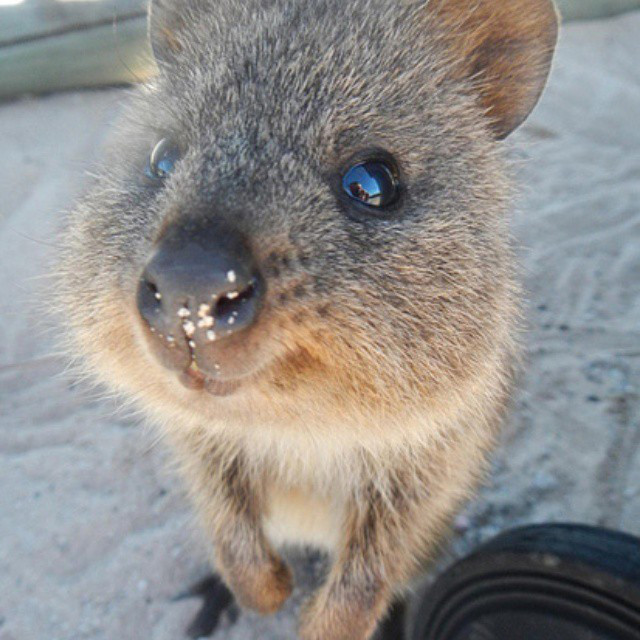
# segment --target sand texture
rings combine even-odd
[[[124,92],[110,90],[52,96],[0,106],[0,513],[0,640],[183,640],[185,626],[198,607],[197,599],[176,597],[207,571],[206,547],[195,527],[178,480],[167,469],[166,455],[135,417],[116,412],[116,403],[63,376],[64,360],[55,355],[55,332],[46,329],[49,310],[40,291],[56,284],[39,278],[48,271],[56,225],[82,185],[82,172],[96,157]],[[456,519],[457,534],[442,563],[505,527],[533,521],[570,520],[601,524],[640,533],[640,12],[605,21],[569,25],[564,33],[550,86],[536,113],[510,144],[522,193],[514,219],[530,302],[527,371],[487,489]],[[226,622],[215,637],[231,640],[293,640],[299,591],[293,603],[274,619],[262,620],[246,614],[233,626]]]

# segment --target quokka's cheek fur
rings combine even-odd
[[[400,3],[395,0],[247,0],[186,0],[188,6],[152,0],[149,34],[159,66],[158,76],[135,94],[97,184],[71,216],[62,242],[60,310],[73,335],[71,356],[81,352],[99,378],[138,401],[172,447],[205,530],[211,536],[219,572],[243,605],[268,615],[284,604],[292,588],[290,572],[277,553],[281,545],[308,544],[328,550],[332,565],[322,586],[304,609],[299,629],[304,640],[368,640],[393,599],[423,569],[457,509],[479,483],[510,398],[518,357],[519,292],[507,225],[510,189],[500,142],[530,113],[545,83],[558,29],[552,0],[495,0]],[[392,158],[402,192],[392,210],[367,217],[366,202],[351,216],[349,192],[335,190],[350,162],[377,154],[373,161]],[[121,152],[136,166],[154,149],[171,149],[171,161],[148,182],[128,174]]]

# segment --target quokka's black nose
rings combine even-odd
[[[137,305],[141,316],[157,339],[168,347],[179,351],[200,349],[245,330],[255,322],[260,310],[264,291],[264,283],[254,264],[251,253],[239,234],[220,223],[205,222],[185,224],[171,228],[160,240],[140,279],[137,294]]]

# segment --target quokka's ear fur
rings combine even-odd
[[[526,119],[540,98],[548,77],[558,36],[559,16],[553,0],[428,0],[424,6],[429,18],[436,21],[447,41],[454,64],[454,73],[472,79],[480,94],[480,99],[490,119],[496,138],[504,139]]]
[[[154,57],[156,61],[160,66],[171,61],[181,49],[179,34],[184,25],[185,9],[186,2],[179,0],[149,0],[148,7],[148,35]]]

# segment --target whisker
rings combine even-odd
[[[14,233],[22,237],[23,238],[41,245],[48,246],[54,248],[58,248],[58,246],[52,243],[40,239],[34,238],[16,229],[10,227],[9,230]]]

